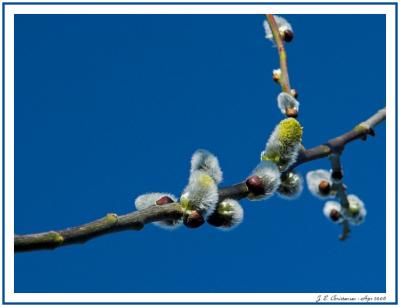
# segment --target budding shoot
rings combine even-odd
[[[216,184],[212,177],[204,171],[200,170],[196,170],[191,173],[188,184],[184,190],[182,195],[180,199],[180,202],[184,210],[195,210],[206,216],[213,211],[218,200],[218,189]]]
[[[337,192],[332,189],[332,183],[331,172],[327,170],[321,169],[316,170],[307,172],[306,178],[307,186],[312,195],[322,199],[329,198],[333,198]]]
[[[222,180],[222,171],[219,164],[218,158],[207,150],[199,149],[193,155],[191,161],[191,174],[195,171],[199,170],[203,171],[213,178],[213,179],[218,185]]]
[[[335,201],[327,201],[324,206],[323,208],[323,212],[325,216],[333,222],[336,223],[340,223],[344,221],[343,216],[341,204]]]
[[[237,201],[233,199],[226,199],[218,204],[214,212],[208,217],[207,222],[211,225],[217,227],[222,230],[231,230],[242,222],[244,214],[243,213],[243,209]]]
[[[279,196],[283,198],[293,200],[291,199],[296,199],[301,193],[303,189],[303,179],[301,175],[293,171],[290,171],[284,178],[283,180],[281,177],[281,183],[277,191]]]
[[[275,15],[274,14],[274,19],[278,28],[279,33],[281,38],[286,42],[288,42],[292,41],[294,37],[294,33],[292,27],[288,21],[282,17]],[[265,38],[269,40],[273,41],[273,34],[268,22],[265,20],[263,23],[265,31]]]
[[[281,182],[280,177],[280,172],[276,164],[271,161],[261,161],[257,167],[253,171],[250,177],[246,180],[246,184],[249,190],[248,198],[252,200],[258,200],[265,199],[271,196],[278,188]]]

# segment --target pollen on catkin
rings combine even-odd
[[[199,149],[193,155],[191,161],[191,173],[197,170],[201,170],[205,172],[214,179],[214,180],[218,185],[222,180],[223,174],[218,161],[217,157],[208,151],[207,150]]]
[[[299,102],[291,95],[287,93],[283,92],[282,92],[277,96],[278,108],[280,109],[281,113],[285,115],[287,110],[289,109],[293,109],[297,111],[299,110]]]
[[[267,160],[268,161],[261,161],[253,171],[250,176],[246,182],[249,192],[248,198],[251,200],[260,200],[265,199],[271,196],[278,188],[281,182],[280,177],[280,172],[276,164],[272,162]],[[257,179],[259,180],[252,180]]]
[[[234,228],[240,224],[243,220],[244,213],[242,208],[239,203],[239,202],[233,199],[225,199],[217,205],[213,213],[208,217],[207,222],[211,225],[217,227],[222,230],[230,230]]]
[[[276,164],[281,172],[285,171],[291,165],[296,161],[301,145],[303,129],[300,124],[296,119],[292,118],[288,118],[281,121],[276,127],[272,133],[266,145],[265,150],[261,154],[261,160],[266,161],[271,161]]]
[[[303,189],[303,179],[301,175],[293,171],[291,171],[287,173],[283,179],[281,177],[281,183],[277,191],[279,196],[280,196],[285,199],[291,199],[289,200],[296,199],[300,195]]]
[[[282,17],[275,15],[274,14],[274,18],[278,28],[280,35],[283,36],[285,32],[289,31],[293,33],[293,31],[292,27],[288,21]],[[272,31],[267,21],[265,19],[263,23],[263,24],[265,31],[265,38],[269,40],[273,41],[273,36]]]
[[[309,191],[315,196],[322,199],[329,198],[333,198],[337,192],[332,189],[332,185],[331,172],[327,170],[321,169],[308,172],[306,176],[306,180]]]
[[[345,216],[351,224],[356,225],[363,223],[367,214],[363,201],[360,200],[357,196],[352,194],[353,195],[348,195],[347,197],[349,204],[349,208],[345,212]]]
[[[188,184],[185,188],[180,199],[180,203],[185,211],[192,210],[197,211],[206,216],[211,213],[214,209],[218,201],[218,189],[216,184],[213,178],[208,174],[204,171],[200,170],[196,170],[191,173]]]
[[[137,210],[142,210],[147,208],[153,205],[157,205],[161,206],[170,203],[177,202],[177,198],[173,195],[168,193],[149,193],[138,196],[135,201],[135,206]],[[182,224],[182,219],[165,219],[165,220],[154,222],[153,224],[166,229],[174,229]]]

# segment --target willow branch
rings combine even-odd
[[[331,163],[332,169],[332,180],[333,184],[332,189],[333,189],[338,192],[337,193],[337,197],[339,200],[343,208],[348,209],[349,207],[349,203],[348,201],[346,189],[343,183],[342,176],[343,173],[340,160],[340,155],[335,153],[330,156]],[[339,174],[340,175],[335,175],[335,174]]]
[[[152,206],[146,209],[119,216],[113,213],[107,214],[104,218],[79,226],[57,231],[52,231],[34,234],[20,235],[14,235],[14,248],[15,252],[29,251],[43,249],[53,249],[62,246],[79,243],[83,243],[89,240],[106,234],[128,230],[141,230],[145,224],[166,219],[177,219],[183,217],[183,211],[178,203],[159,206]],[[386,118],[386,110],[382,109],[365,121],[361,123],[348,132],[327,142],[326,144],[315,147],[308,150],[304,150],[292,168],[313,160],[326,157],[334,152],[343,151],[346,144],[357,139],[361,139],[372,133],[372,129]],[[246,184],[243,182],[219,190],[219,200],[221,201],[227,198],[239,199],[246,198],[249,194]]]
[[[356,126],[351,130],[335,138],[329,140],[324,144],[305,150],[301,151],[297,160],[296,163],[291,166],[291,170],[304,163],[314,160],[326,157],[333,153],[341,153],[344,149],[347,144],[357,139],[365,140],[368,135],[374,136],[375,134],[373,128],[380,123],[386,119],[386,108],[383,108],[375,113],[375,114],[366,120],[362,122]]]
[[[79,243],[83,243],[91,239],[110,233],[128,230],[141,230],[145,224],[170,218],[175,219],[180,218],[183,213],[181,206],[177,203],[167,204],[169,205],[157,206],[152,206],[142,210],[133,212],[119,216],[113,213],[109,213],[105,217],[83,225],[62,230],[45,232],[41,233],[24,235],[14,235],[14,248],[15,252],[29,251],[41,249],[53,249],[62,246]]]
[[[336,190],[337,192],[336,196],[339,200],[342,207],[347,211],[349,207],[349,203],[347,195],[346,189],[342,180],[343,174],[342,168],[340,160],[340,154],[334,153],[330,156],[332,171],[332,183],[333,181],[332,189]],[[345,219],[342,223],[342,233],[339,238],[339,239],[343,241],[349,237],[350,231],[349,222]]]
[[[281,73],[280,82],[282,89],[282,91],[291,94],[291,89],[289,79],[287,61],[287,57],[284,45],[284,43],[279,32],[279,30],[274,17],[272,14],[266,14],[266,18],[271,30],[275,42],[278,50],[278,54],[279,56]]]

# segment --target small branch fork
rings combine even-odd
[[[102,218],[84,225],[79,226],[57,231],[52,231],[41,233],[14,236],[14,248],[15,252],[29,251],[43,249],[53,249],[61,246],[79,243],[83,243],[91,239],[110,233],[128,230],[141,230],[145,224],[166,219],[174,219],[182,217],[183,213],[181,206],[177,203],[160,206],[152,206],[144,210],[136,211],[123,215],[118,215],[111,213]],[[357,139],[363,139],[370,134],[373,128],[385,119],[386,115],[385,109],[381,109],[375,114],[348,132],[327,142],[326,144],[302,151],[292,169],[304,163],[317,159],[323,158],[335,153],[337,149],[344,150],[346,144]],[[248,194],[248,190],[245,181],[231,186],[223,188],[219,190],[219,197],[220,201],[227,198],[241,199],[246,198]]]

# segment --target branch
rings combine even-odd
[[[347,239],[349,237],[350,233],[350,228],[349,223],[346,219],[342,224],[343,230],[342,228],[342,233],[339,237],[339,240],[343,241]]]
[[[342,178],[343,178],[343,173],[341,164],[340,159],[340,154],[335,153],[330,156],[332,171],[332,178],[333,184],[332,188],[337,191],[337,197],[339,200],[342,207],[347,211],[349,207],[349,203],[345,186],[344,186]],[[342,233],[339,239],[343,241],[347,239],[350,233],[350,229],[348,221],[344,220],[342,224],[342,229],[343,227]]]
[[[103,218],[94,221],[87,224],[58,231],[51,231],[42,233],[25,235],[15,235],[14,240],[14,248],[16,252],[28,251],[42,249],[52,249],[69,244],[84,243],[89,240],[109,233],[117,232],[127,230],[141,230],[145,224],[170,218],[180,218],[183,213],[181,206],[177,203],[173,203],[168,205],[158,206],[152,206],[143,210],[133,212],[119,216],[113,213],[108,214]]]
[[[337,197],[339,200],[343,208],[348,209],[349,207],[349,203],[347,197],[346,189],[344,186],[342,179],[343,173],[340,160],[340,155],[338,154],[332,154],[330,157],[332,169],[332,176],[333,186],[332,188],[337,191]]]
[[[326,157],[333,153],[340,153],[345,149],[345,145],[357,139],[365,140],[368,135],[374,136],[375,134],[373,128],[380,123],[386,118],[386,108],[383,108],[376,113],[372,116],[363,122],[359,124],[351,130],[339,136],[328,141],[324,144],[315,147],[310,149],[301,151],[297,160],[297,162],[292,165],[290,169],[293,169],[301,164],[314,160]]]
[[[119,216],[113,213],[108,214],[103,218],[84,225],[65,229],[66,230],[52,231],[37,234],[17,235],[14,236],[14,248],[15,252],[29,251],[43,249],[51,249],[70,244],[83,243],[91,239],[110,233],[128,230],[141,230],[145,224],[166,219],[176,219],[182,217],[183,211],[178,203],[159,206],[152,206],[146,209]],[[343,151],[345,145],[354,140],[363,138],[372,133],[374,127],[384,120],[386,116],[385,108],[378,111],[377,113],[348,132],[327,142],[327,143],[302,152],[297,161],[291,169],[302,164],[310,161],[328,156],[337,150]],[[221,201],[227,198],[240,199],[248,197],[248,190],[246,184],[243,182],[219,190],[219,200]]]
[[[278,49],[278,53],[280,61],[280,65],[281,73],[280,83],[282,87],[282,91],[291,94],[290,82],[289,81],[287,62],[287,57],[283,41],[279,32],[279,30],[274,17],[272,14],[266,14],[266,18],[269,25],[271,29],[275,43],[276,43]]]

